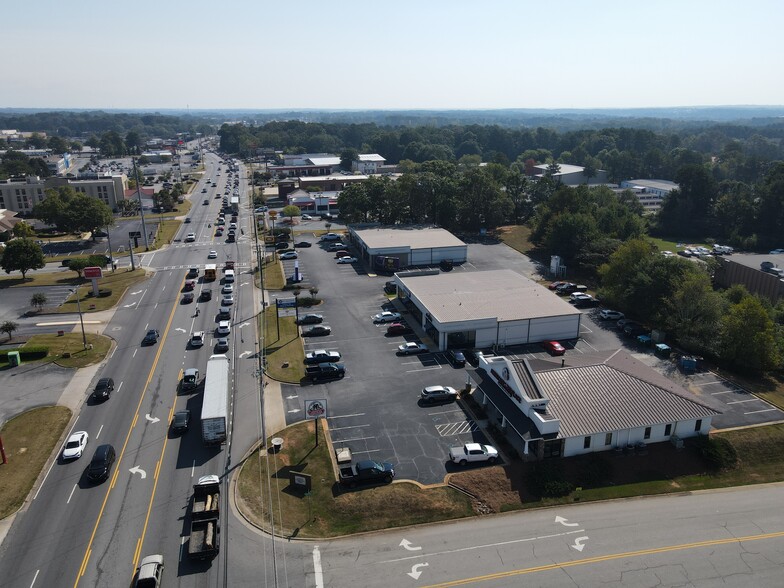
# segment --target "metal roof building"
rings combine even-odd
[[[581,312],[546,288],[511,270],[494,270],[478,272],[445,273],[436,275],[396,273],[398,296],[442,350],[453,347],[476,347],[503,346],[562,339],[576,339],[579,333]]]
[[[387,228],[379,227],[371,228],[355,226],[349,228],[349,238],[359,251],[361,257],[369,266],[381,271],[385,269],[396,271],[401,268],[436,265],[445,260],[458,264],[467,261],[467,245],[461,240],[445,229],[430,227],[403,227]]]
[[[482,357],[474,378],[479,384],[479,395],[489,412],[498,417],[510,440],[523,454],[541,457],[567,456],[631,447],[638,443],[650,443],[670,441],[706,433],[710,430],[712,418],[720,413],[652,368],[640,362],[621,350],[579,356],[570,356],[562,362],[549,360],[513,361],[505,357]]]

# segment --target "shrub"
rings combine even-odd
[[[574,485],[563,478],[563,474],[558,463],[550,461],[535,463],[529,479],[529,488],[535,494],[541,497],[561,497],[570,494],[574,489]]]
[[[734,468],[737,464],[738,458],[736,450],[729,440],[719,437],[700,436],[696,440],[696,446],[700,454],[712,468],[717,470],[730,469]]]
[[[49,354],[49,346],[34,346],[26,346],[10,349],[0,350],[0,361],[8,362],[8,352],[17,351],[20,353],[20,359],[25,360],[32,360],[44,358]]]
[[[591,455],[585,460],[584,467],[581,477],[583,487],[590,488],[595,488],[608,485],[613,480],[613,466],[611,462],[599,455]]]

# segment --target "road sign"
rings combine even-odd
[[[130,232],[129,233],[129,238],[141,238],[141,236],[142,236],[140,231],[132,231]]]
[[[274,219],[278,215],[277,211],[273,210],[272,210],[268,212],[269,217]]]
[[[293,308],[297,306],[296,302],[297,302],[295,298],[291,298],[289,299],[277,299],[276,302],[278,308]]]
[[[97,267],[88,267],[84,268],[83,273],[84,278],[91,279],[102,278],[102,268],[95,266]]]
[[[307,400],[305,403],[306,419],[317,419],[326,416],[327,408],[327,403],[326,399]]]

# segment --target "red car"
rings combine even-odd
[[[183,291],[189,291],[194,290],[195,286],[195,282],[192,280],[188,280],[184,282]]]
[[[566,284],[569,282],[561,281],[555,281],[548,285],[549,290],[554,290],[560,286],[564,284]]]
[[[403,323],[393,323],[388,326],[386,331],[387,335],[402,335],[409,334],[413,332],[411,328],[407,325]]]
[[[551,354],[551,355],[558,356],[564,355],[566,350],[558,341],[547,341],[542,343],[543,348]]]

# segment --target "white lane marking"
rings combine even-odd
[[[122,381],[118,387],[117,391],[119,394],[119,392],[122,387],[124,380],[123,383]]]
[[[147,323],[144,328],[145,332],[147,330],[149,330],[149,323]]]
[[[759,401],[759,399],[755,398],[752,399],[742,400],[727,402],[725,403],[728,405],[732,405],[741,403],[754,402]]]
[[[737,392],[734,390],[725,390],[723,391],[711,393],[713,395],[727,394]]]
[[[195,472],[195,468],[196,460],[193,460],[191,476],[193,479]]]
[[[367,427],[372,426],[369,424],[361,424],[359,425],[340,427],[330,427],[331,432],[332,431],[336,431],[340,430],[356,428]]]
[[[156,256],[154,255],[158,252],[154,252],[149,258],[147,261],[147,265],[148,267],[151,266],[153,258]]]
[[[135,349],[133,353],[132,358],[135,358],[136,354],[138,350],[139,349]]]
[[[375,439],[375,437],[371,436],[369,437],[363,437],[347,439],[340,440],[341,443],[347,443],[349,442],[362,440]]]
[[[109,357],[110,360],[114,358],[113,357],[116,352],[118,348],[118,346],[114,346],[116,347],[112,350],[112,352]]]
[[[584,528],[579,530],[567,531],[562,533],[512,540],[498,543],[478,545],[432,553],[415,555],[389,560],[385,560],[378,563],[390,563],[440,555],[446,555],[454,553],[486,548],[491,548],[500,546],[541,540],[571,535],[585,532]]]
[[[184,545],[187,538],[186,536],[183,536],[181,540],[181,544],[179,552],[179,561],[182,561]]]
[[[696,383],[692,385],[699,386],[704,386],[720,384],[725,384],[727,383],[722,380],[717,380],[713,381],[711,381],[700,383]]]
[[[316,588],[324,588],[323,578],[323,574],[321,562],[321,557],[318,545],[315,545],[313,551],[314,579]]]
[[[769,409],[760,410],[748,412],[743,413],[746,415],[775,411],[780,410],[776,408],[771,408]]]
[[[98,439],[102,431],[103,427],[103,425],[101,425],[98,432],[95,437],[96,441]]]
[[[50,466],[41,484],[35,494],[32,500],[35,500],[43,487],[57,459],[55,459]],[[79,417],[78,416],[75,422],[74,420],[74,424],[71,429],[67,434],[66,439],[72,434],[76,426]]]
[[[32,582],[30,586],[30,588],[32,588],[34,585],[40,572],[40,569],[37,569]]]
[[[77,487],[77,484],[74,484],[74,485],[69,496],[67,500],[67,504],[69,504],[74,492]]]
[[[136,307],[137,310],[141,305],[141,303],[145,295],[146,295],[147,290],[146,288],[137,302]]]

